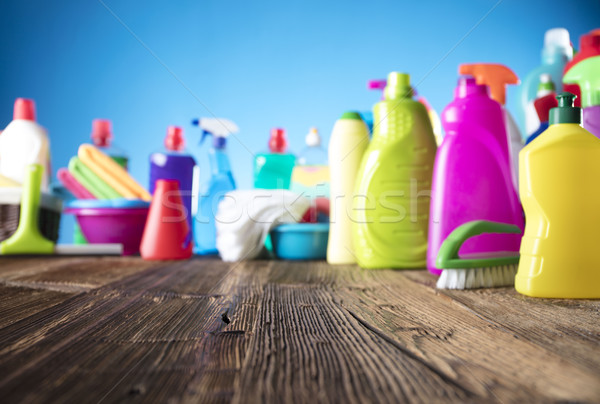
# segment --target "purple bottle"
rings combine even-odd
[[[487,220],[517,225],[524,230],[524,215],[512,179],[508,137],[500,104],[490,98],[487,86],[477,84],[475,79],[467,76],[459,79],[454,99],[443,111],[441,119],[446,135],[437,151],[434,169],[430,210],[427,263],[429,271],[439,276],[441,269],[436,267],[436,260],[441,244],[454,229],[467,222],[475,220]],[[458,254],[463,258],[473,254],[507,252],[518,252],[522,235],[514,234],[485,234],[466,240]]]
[[[196,163],[193,157],[184,151],[185,142],[182,128],[174,126],[169,126],[167,130],[167,135],[164,142],[165,150],[151,154],[150,159],[150,182],[149,187],[150,193],[154,193],[156,181],[160,179],[178,181],[182,199],[186,212],[182,212],[182,216],[187,219],[191,230],[193,221],[191,206],[192,200],[193,170]]]

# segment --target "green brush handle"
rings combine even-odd
[[[464,242],[473,237],[483,234],[520,234],[521,230],[518,226],[496,222],[480,220],[468,222],[460,226],[454,230],[452,232],[441,245],[436,262],[437,267],[443,269],[456,269],[477,268],[517,264],[519,261],[519,254],[509,256],[501,257],[466,259],[461,259],[458,253]]]
[[[26,167],[27,173],[22,188],[19,223],[16,232],[9,238],[0,243],[0,254],[52,254],[54,251],[54,243],[43,236],[39,230],[38,219],[41,195],[40,189],[43,170],[42,166],[38,164],[32,164]]]

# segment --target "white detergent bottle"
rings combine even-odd
[[[19,98],[15,102],[13,120],[2,132],[0,136],[0,175],[4,176],[19,183],[23,183],[26,172],[26,167],[31,164],[39,164],[44,167],[42,179],[42,189],[47,192],[51,173],[49,140],[46,130],[36,122],[34,100]]]
[[[363,155],[369,143],[369,129],[358,112],[345,112],[335,124],[331,134],[328,151],[330,170],[330,227],[327,251],[327,263],[332,264],[351,264],[357,261],[352,244],[351,218],[356,178]]]

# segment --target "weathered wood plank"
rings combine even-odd
[[[106,287],[74,298],[44,313],[25,324],[15,324],[0,331],[0,347],[7,347],[0,351],[0,373],[11,375],[0,382],[0,390],[10,392],[19,398],[26,394],[27,400],[36,401],[32,394],[37,394],[37,398],[66,399],[59,394],[67,394],[71,398],[81,400],[85,393],[89,399],[89,383],[101,383],[92,392],[99,396],[123,393],[120,389],[114,389],[116,380],[120,380],[119,388],[127,388],[127,377],[136,375],[135,370],[127,374],[127,364],[140,363],[138,370],[152,368],[154,362],[169,364],[169,357],[163,361],[161,351],[178,341],[186,341],[195,346],[202,334],[202,329],[181,330],[178,312],[184,305],[181,297],[171,298],[153,294],[150,290],[170,281],[176,284],[179,277],[183,277],[189,264],[182,265],[174,264],[167,267],[152,269],[142,274],[137,274],[113,287]],[[209,296],[195,296],[195,299],[184,299],[190,313],[197,312],[201,324],[210,323],[201,316],[211,309],[207,306],[215,307],[214,298]],[[80,371],[92,371],[104,375],[100,379],[82,378]],[[152,320],[151,314],[145,318],[149,323],[140,321],[140,312],[154,313],[163,324]],[[64,363],[66,368],[58,379],[53,371],[57,363]],[[35,393],[26,388],[22,381],[36,382],[39,387]],[[125,292],[121,286],[133,283],[137,287]],[[97,331],[107,329],[113,330],[113,334],[103,335]],[[61,390],[59,386],[68,386],[66,391]],[[161,325],[165,327],[156,331]],[[193,354],[194,350],[187,350]]]
[[[0,382],[0,393],[3,397],[23,399],[28,402],[47,401],[104,401],[135,400],[161,402],[183,398],[218,402],[231,397],[234,378],[241,366],[246,344],[254,324],[252,312],[256,310],[255,293],[263,288],[257,275],[267,272],[265,268],[256,270],[207,260],[194,260],[189,262],[168,264],[163,267],[150,269],[115,283],[75,297],[61,307],[56,307],[20,326],[0,330],[0,347],[8,347],[0,351],[0,374],[11,375]],[[28,388],[33,382],[38,386],[34,391]],[[227,312],[228,325],[222,317]]]
[[[187,262],[147,263],[137,258],[121,259],[60,258],[48,259],[0,259],[0,283],[20,282],[35,289],[28,291],[0,285],[0,313],[21,298],[24,315],[15,314],[0,331],[0,396],[9,401],[190,402],[316,401],[321,402],[473,401],[520,402],[561,400],[599,401],[598,302],[546,301],[524,298],[507,290],[438,292],[433,287],[434,279],[422,271],[371,271],[352,266],[331,267],[323,263],[256,261],[233,265],[212,259],[196,259]],[[81,287],[79,295],[60,293],[48,300],[53,288],[69,288]]]
[[[0,329],[62,302],[73,295],[72,293],[66,293],[43,290],[32,290],[27,288],[15,287],[9,287],[0,285]]]
[[[145,261],[135,257],[71,257],[52,256],[48,257],[19,258],[11,257],[0,257],[0,283],[10,286],[24,287],[60,291],[68,293],[75,293],[84,292],[118,280],[135,273],[159,265],[155,262]]]
[[[400,274],[389,271],[372,271],[373,281],[338,291],[346,307],[364,321],[382,330],[389,336],[443,372],[457,382],[475,392],[484,399],[502,402],[512,401],[525,402],[540,400],[561,400],[594,401],[600,397],[600,374],[583,369],[576,364],[555,353],[552,346],[543,347],[529,342],[500,323],[491,323],[474,312],[429,288],[413,283]]]
[[[263,296],[256,327],[233,402],[340,402],[347,403],[412,401],[417,402],[466,401],[474,397],[470,392],[453,382],[442,373],[420,361],[365,327],[341,307],[330,288],[322,286],[298,286],[269,284]]]
[[[498,327],[505,328],[519,337],[534,343],[551,351],[578,366],[584,367],[596,374],[600,374],[600,301],[594,300],[536,299],[518,294],[514,288],[493,288],[467,291],[442,290],[437,292],[452,299],[454,303],[462,305]],[[434,278],[420,271],[406,275],[416,282],[433,287]]]
[[[265,283],[273,263],[267,262],[254,261],[233,265],[230,275],[222,279],[214,290],[224,297],[222,318],[223,326],[220,332],[211,333],[204,339],[202,348],[204,364],[187,387],[182,401],[188,403],[202,402],[223,403],[229,403],[234,395],[234,381],[239,377],[243,362],[246,356],[251,338],[255,329],[256,319]]]
[[[541,346],[530,342],[500,323],[492,323],[473,310],[445,295],[435,292],[433,278],[420,271],[363,270],[355,266],[341,266],[333,267],[318,263],[309,267],[290,263],[275,267],[271,275],[271,281],[287,285],[329,285],[342,302],[342,306],[367,327],[398,344],[483,399],[497,401],[522,401],[558,399],[572,399],[591,400],[600,398],[600,373],[583,369],[577,361],[569,360],[555,352],[555,345]],[[598,350],[593,343],[580,349],[589,355],[598,357]],[[408,279],[417,275],[428,279],[426,283],[416,283]],[[564,342],[581,345],[572,335]],[[542,303],[530,298],[529,304],[535,306]],[[465,295],[473,296],[479,292],[465,291]],[[563,321],[562,326],[566,328],[570,326],[569,321]],[[555,383],[566,378],[569,382]],[[519,322],[518,318],[512,318],[511,322]],[[494,305],[493,299],[489,304]]]

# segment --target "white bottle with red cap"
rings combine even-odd
[[[0,174],[22,184],[24,180],[27,166],[31,164],[40,164],[44,168],[42,180],[42,189],[47,190],[51,172],[49,139],[46,130],[36,122],[35,105],[34,101],[30,99],[18,98],[15,102],[13,120],[1,133],[0,138]]]

